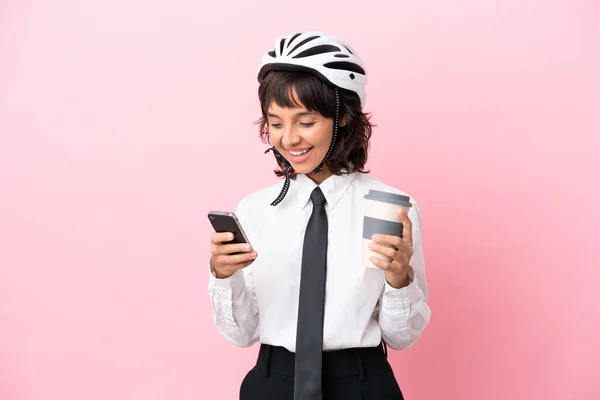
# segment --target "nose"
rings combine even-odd
[[[297,131],[293,125],[291,126],[289,125],[283,129],[283,133],[281,142],[283,146],[287,148],[296,146],[297,145],[301,142],[301,138]]]

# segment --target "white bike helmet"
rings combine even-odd
[[[274,70],[295,71],[302,71],[312,73],[335,86],[355,93],[359,96],[362,108],[364,108],[366,100],[365,86],[367,82],[367,74],[363,62],[353,49],[346,43],[340,39],[320,32],[295,32],[286,36],[277,38],[274,45],[274,49],[263,56],[258,75],[259,83],[263,80],[267,73]]]
[[[336,37],[329,36],[319,32],[295,32],[286,36],[277,38],[273,49],[264,55],[258,74],[258,80],[261,84],[268,72],[275,71],[307,72],[314,75],[334,86],[336,98],[336,111],[334,121],[333,137],[329,149],[321,163],[314,169],[312,173],[320,172],[329,158],[335,146],[339,127],[339,112],[340,104],[338,88],[356,93],[360,100],[361,107],[364,108],[366,100],[365,86],[367,82],[367,75],[362,61],[349,45]],[[290,176],[295,172],[292,166],[273,146],[265,152],[272,151],[278,161],[285,165],[285,181],[280,194],[270,205],[275,206],[285,198],[290,185]]]

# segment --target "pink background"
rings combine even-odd
[[[3,0],[0,11],[0,400],[149,400],[236,399],[240,381],[254,361],[257,348],[239,349],[222,339],[213,327],[206,287],[210,209],[233,209],[240,197],[274,181],[272,156],[265,156],[253,122],[259,117],[255,75],[262,53],[269,49],[275,36],[295,30],[316,28],[344,37],[359,50],[371,72],[368,105],[377,124],[369,168],[383,180],[414,194],[423,211],[432,321],[418,345],[406,351],[393,352],[390,359],[408,400],[495,400],[508,399],[583,400],[600,399],[600,269],[598,244],[600,160],[600,2],[591,0],[327,1],[284,2],[271,0],[253,6],[251,2],[153,1]]]

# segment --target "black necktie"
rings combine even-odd
[[[325,207],[326,200],[320,188],[316,187],[311,195],[313,209],[305,233],[302,260],[296,344],[295,369],[294,400],[322,400],[322,362],[323,340],[323,326],[325,291],[328,234],[328,222]]]

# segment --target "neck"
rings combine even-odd
[[[329,170],[327,166],[324,166],[324,167],[320,172],[315,174],[311,173],[312,174],[307,174],[308,179],[309,178],[318,185],[319,185],[332,175],[331,171]]]

